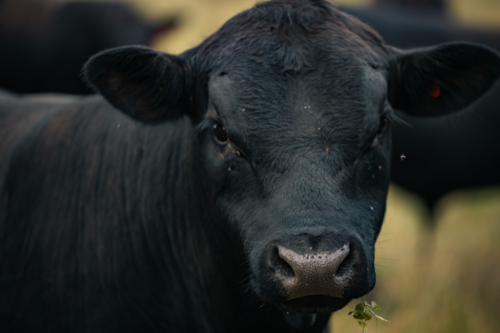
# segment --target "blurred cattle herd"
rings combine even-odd
[[[65,3],[49,0],[0,0],[0,41],[2,48],[0,55],[0,87],[19,93],[31,93],[56,92],[74,94],[89,94],[93,92],[83,83],[80,75],[83,65],[92,55],[105,49],[126,45],[149,45],[158,34],[174,28],[174,20],[167,20],[157,25],[150,24],[129,7],[120,3],[72,2]]]
[[[21,94],[51,92],[75,94],[92,94],[91,90],[83,83],[80,73],[83,65],[93,54],[105,49],[126,45],[152,45],[156,37],[170,33],[183,24],[182,20],[173,15],[153,24],[124,3],[94,2],[60,2],[52,0],[0,0],[0,88]],[[497,110],[500,103],[500,85],[497,85],[489,94],[471,107],[475,112],[465,112],[450,118],[420,119],[397,113],[401,120],[392,127],[393,143],[392,180],[402,187],[420,196],[424,200],[431,215],[426,220],[431,229],[435,222],[432,214],[437,202],[446,194],[454,190],[500,184],[500,130],[500,114]],[[465,41],[487,45],[500,52],[500,33],[477,31],[466,28],[450,19],[446,13],[444,0],[379,0],[371,7],[340,7],[345,11],[357,17],[374,28],[391,45],[402,48],[421,47],[452,41]]]

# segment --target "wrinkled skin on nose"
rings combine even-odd
[[[347,304],[350,299],[368,292],[374,285],[374,271],[372,259],[373,252],[357,238],[333,233],[328,233],[323,230],[316,235],[308,233],[291,234],[275,237],[281,239],[271,242],[262,258],[258,279],[260,290],[267,295],[274,295],[276,301],[280,302],[286,309],[303,314],[322,313],[329,313],[339,309]]]
[[[343,290],[348,282],[348,276],[336,274],[339,267],[349,253],[349,246],[345,245],[341,248],[333,252],[329,251],[324,251],[320,252],[314,251],[295,251],[289,248],[277,245],[278,256],[275,264],[276,270],[275,276],[280,281],[288,296],[288,300],[306,296],[319,295],[328,295],[334,297],[342,297]]]

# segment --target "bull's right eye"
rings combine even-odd
[[[225,128],[221,123],[217,122],[215,122],[212,126],[212,133],[216,141],[221,144],[227,143],[228,139],[227,134]]]
[[[378,133],[380,134],[386,130],[389,126],[389,121],[386,116],[383,116],[380,120],[379,128]]]

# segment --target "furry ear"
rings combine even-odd
[[[84,78],[88,85],[103,96],[113,106],[135,119],[148,122],[153,122],[171,120],[179,118],[187,111],[189,97],[189,65],[183,58],[176,56],[160,53],[146,47],[134,46],[129,46],[111,49],[101,52],[91,57],[84,67],[83,72]]]
[[[389,84],[389,101],[393,107],[416,116],[437,116],[461,110],[476,100],[491,88],[500,75],[500,58],[498,54],[486,47],[465,43],[450,43],[431,47],[405,51],[392,49],[397,59],[390,71]]]

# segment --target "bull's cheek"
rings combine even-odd
[[[217,195],[222,192],[232,171],[235,171],[231,168],[232,162],[232,155],[227,154],[226,150],[221,150],[211,142],[208,143],[204,150],[204,158],[199,163],[198,167],[205,167],[206,176],[207,180],[210,184],[210,191],[212,195]]]
[[[374,245],[371,245],[370,249],[371,249],[370,253],[367,258],[368,262],[366,270],[366,278],[369,291],[373,289],[376,283],[376,273],[374,264],[375,260],[374,255]]]
[[[357,169],[358,179],[357,188],[363,189],[361,196],[367,202],[369,202],[373,212],[377,212],[379,207],[384,203],[390,179],[390,162],[389,157],[390,151],[384,146],[380,147],[379,145],[375,144],[372,150],[364,156],[364,163]]]

